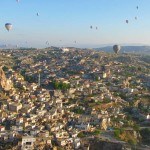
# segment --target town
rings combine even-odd
[[[0,149],[23,150],[72,150],[76,149],[83,150],[110,150],[133,149],[149,149],[150,135],[150,64],[142,55],[126,53],[121,53],[117,54],[97,51],[92,49],[81,49],[71,47],[67,48],[49,47],[44,49],[18,49],[0,50],[0,138]]]

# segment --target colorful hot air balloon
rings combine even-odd
[[[9,32],[12,28],[12,24],[10,23],[6,23],[5,26],[5,27]]]

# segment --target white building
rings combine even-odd
[[[70,50],[67,48],[62,48],[63,53],[64,52],[68,52]]]
[[[25,150],[32,150],[34,147],[34,142],[37,140],[32,136],[23,136],[22,139],[22,148],[20,149]]]

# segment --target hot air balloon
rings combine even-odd
[[[120,51],[121,47],[120,45],[114,45],[113,48],[114,52],[117,53]]]
[[[126,21],[127,25],[129,22],[127,19]]]
[[[46,45],[49,45],[49,43],[50,42],[46,41]]]
[[[12,28],[12,24],[10,23],[6,23],[5,26],[5,27],[9,32]]]

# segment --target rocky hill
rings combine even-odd
[[[12,87],[12,86],[11,82],[7,79],[3,70],[1,66],[0,69],[0,90],[9,91]]]

